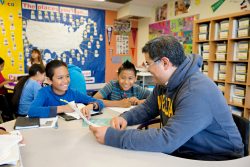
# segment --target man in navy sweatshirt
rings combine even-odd
[[[143,47],[142,51],[145,57],[147,69],[152,75],[156,84],[152,94],[148,97],[144,103],[122,114],[118,117],[113,118],[111,122],[111,127],[94,127],[90,126],[90,129],[100,143],[115,147],[126,149],[156,152],[161,152],[181,157],[204,160],[225,160],[238,158],[243,156],[244,152],[243,150],[244,146],[239,132],[234,122],[230,111],[225,99],[215,83],[206,76],[199,70],[202,64],[202,57],[195,55],[185,56],[182,45],[172,36],[165,36],[156,38],[150,41]],[[160,115],[162,125],[162,129],[155,129],[141,130],[133,129],[125,130],[127,125],[133,125],[140,124]]]

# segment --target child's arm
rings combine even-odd
[[[0,88],[1,88],[6,84],[10,83],[12,81],[8,80],[6,80],[0,83]]]
[[[131,104],[129,100],[130,99],[115,100],[104,100],[104,98],[100,92],[97,92],[94,96],[94,98],[101,99],[106,107],[122,107],[127,108],[131,106]]]

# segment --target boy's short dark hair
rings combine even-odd
[[[53,60],[51,61],[47,64],[45,69],[46,73],[46,75],[51,81],[54,75],[54,72],[55,68],[62,67],[60,66],[65,66],[67,69],[67,64],[64,62],[60,60]]]
[[[134,65],[134,64],[127,60],[119,67],[118,72],[118,76],[122,71],[126,70],[130,70],[134,71],[135,77],[137,73],[135,66]]]

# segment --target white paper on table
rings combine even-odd
[[[81,118],[79,114],[75,111],[73,112],[69,112],[71,113],[65,112],[66,116],[67,115],[74,117],[76,119],[80,119]]]
[[[77,107],[75,102],[73,101],[69,102],[68,103],[73,110],[78,113],[83,120],[89,125],[96,127],[100,127],[100,126],[95,124],[91,122],[83,115],[78,107]],[[64,102],[66,102],[65,99]]]
[[[129,111],[131,109],[135,107],[136,106],[132,106],[128,108],[118,107],[107,107],[107,108],[120,113],[124,113],[125,111]]]
[[[73,117],[76,119],[81,119],[81,116],[75,111],[73,112],[69,112],[71,113],[66,112],[65,114]],[[85,108],[85,105],[81,103],[77,103],[76,105],[79,110],[81,110],[84,106]],[[99,111],[90,110],[90,112],[91,116],[93,114],[99,113]]]
[[[0,149],[1,147],[0,156],[0,165],[5,164],[14,164],[14,165],[20,160],[19,147],[18,143],[22,140],[22,136],[10,133],[11,134],[1,135],[0,136]]]
[[[40,118],[40,128],[51,128],[56,127],[57,119],[58,121],[58,116],[50,118]]]

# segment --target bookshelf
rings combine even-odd
[[[209,77],[216,83],[226,99],[231,111],[250,120],[250,50],[250,11],[241,12],[207,19],[196,20],[194,23],[193,34],[193,53],[200,54],[203,58],[202,72]]]

